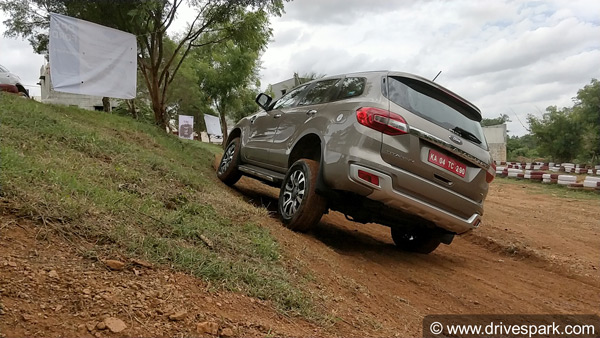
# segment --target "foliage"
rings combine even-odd
[[[0,151],[2,155],[0,173],[3,207],[18,216],[40,221],[40,231],[54,231],[69,239],[75,249],[88,258],[91,250],[96,259],[122,255],[139,257],[198,276],[216,286],[270,300],[282,311],[292,314],[311,315],[310,298],[295,285],[304,279],[292,262],[284,261],[279,245],[266,228],[259,226],[258,221],[268,216],[268,211],[248,205],[235,191],[224,189],[211,167],[219,148],[206,143],[178,139],[159,130],[151,125],[113,114],[101,114],[72,107],[48,105],[0,93]]]
[[[541,154],[545,156],[549,156],[554,160],[558,162],[566,162],[571,160],[576,157],[581,144],[580,131],[580,125],[573,116],[571,108],[564,108],[559,110],[556,106],[549,106],[546,110],[541,119],[529,114],[527,119],[529,123],[530,129],[538,145],[538,149]]]
[[[0,0],[0,9],[10,16],[4,23],[8,28],[4,35],[12,37],[20,36],[28,38],[36,52],[43,53],[47,48],[49,20],[49,13],[54,12],[68,15],[132,33],[138,37],[138,66],[147,87],[156,125],[166,130],[169,121],[168,100],[168,90],[192,48],[200,48],[219,44],[232,38],[243,38],[251,28],[239,12],[281,14],[283,7],[282,0],[192,0],[187,2],[197,14],[184,33],[176,38],[173,48],[165,45],[167,31],[182,8],[183,0],[133,0],[124,2],[119,0],[78,1],[62,0],[40,0],[22,1]]]
[[[489,118],[484,118],[480,121],[480,125],[483,127],[498,125],[503,124],[507,122],[511,122],[509,116],[505,114],[501,114],[499,117],[495,118],[487,119]]]
[[[575,104],[573,108],[576,118],[581,126],[581,142],[582,150],[578,156],[582,159],[590,159],[597,160],[600,155],[600,82],[596,79],[592,79],[590,84],[579,90],[575,99],[574,97]]]
[[[541,118],[531,115],[527,116],[531,132],[537,146],[538,153],[542,156],[546,156],[558,162],[573,161],[584,163],[590,161],[597,161],[600,153],[600,82],[596,79],[592,79],[590,84],[579,90],[575,98],[573,107],[559,109],[554,106],[548,107]]]
[[[507,160],[512,161],[519,161],[519,158],[524,158],[532,160],[539,157],[535,138],[531,134],[527,134],[520,137],[518,136],[510,136],[507,140]]]
[[[238,119],[256,111],[256,106],[253,101],[257,91],[259,59],[260,53],[266,48],[271,32],[268,23],[268,12],[247,12],[240,9],[235,15],[238,22],[246,28],[238,27],[241,34],[231,37],[220,32],[204,37],[210,40],[224,40],[221,44],[194,50],[193,58],[195,59],[197,69],[198,81],[201,91],[210,99],[211,105],[219,114],[221,123],[223,138],[227,139],[227,127],[225,116],[228,115],[234,119]]]

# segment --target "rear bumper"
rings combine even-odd
[[[459,234],[464,233],[478,227],[481,223],[481,212],[473,212],[468,218],[458,215],[434,205],[417,197],[394,189],[392,176],[351,162],[349,169],[349,176],[353,183],[362,185],[371,188],[372,192],[365,196],[370,199],[381,202],[390,207],[396,209],[412,214],[417,215],[433,222],[438,226],[449,231]],[[405,179],[409,179],[423,185],[423,187],[432,184],[419,177],[397,168],[395,170],[402,174]],[[379,184],[376,185],[359,178],[358,173],[359,170],[375,175],[379,177]],[[460,198],[464,199],[463,203],[470,203],[477,209],[481,210],[482,206],[457,194],[454,198]]]
[[[15,85],[7,84],[0,84],[0,91],[3,91],[13,93],[17,93],[19,92],[17,87]]]

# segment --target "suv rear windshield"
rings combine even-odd
[[[388,99],[409,111],[426,119],[459,135],[464,139],[476,144],[482,148],[487,150],[487,145],[484,136],[483,131],[479,123],[476,119],[481,119],[479,113],[475,112],[459,100],[436,88],[414,79],[399,77],[389,77]]]

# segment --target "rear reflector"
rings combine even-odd
[[[379,177],[373,174],[366,172],[362,170],[358,170],[358,177],[363,180],[372,184],[379,186]]]
[[[408,125],[404,118],[398,114],[392,113],[387,110],[369,107],[363,107],[356,110],[357,121],[361,124],[389,135],[400,135],[408,133],[409,129]]]
[[[486,179],[487,183],[491,183],[494,179],[496,174],[496,166],[494,162],[492,162],[486,173]]]

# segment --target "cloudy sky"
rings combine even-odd
[[[528,113],[539,115],[548,105],[570,106],[577,90],[589,83],[592,78],[600,78],[600,0],[508,1],[492,0],[480,1],[332,0],[296,0],[285,4],[285,15],[272,20],[273,38],[262,58],[261,78],[263,87],[292,77],[294,72],[333,75],[348,72],[387,69],[414,73],[430,79],[442,71],[436,82],[449,88],[479,106],[485,117],[492,118],[506,113],[513,120],[507,125],[511,135],[526,134],[526,117]],[[0,63],[19,75],[34,94],[40,92],[36,84],[43,58],[33,53],[27,41],[13,40],[1,37],[0,42]],[[0,34],[6,28],[0,23]],[[4,21],[5,15],[0,13],[0,21]],[[179,20],[185,22],[183,14]]]

